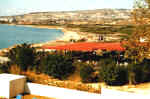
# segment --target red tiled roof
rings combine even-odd
[[[118,51],[122,51],[126,49],[122,47],[120,43],[99,43],[93,42],[95,43],[89,42],[85,42],[83,43],[76,43],[70,44],[59,46],[43,46],[42,48],[46,49],[50,49],[63,50],[78,51],[86,51],[101,50],[105,50],[116,51],[114,50]]]

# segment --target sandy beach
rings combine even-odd
[[[45,26],[39,25],[41,26],[35,25],[24,25],[22,26],[30,27],[39,28],[54,29],[59,29],[65,34],[61,37],[56,38],[56,40],[49,41],[41,43],[35,44],[32,45],[35,47],[40,47],[44,45],[52,45],[50,46],[62,45],[70,43],[70,39],[78,40],[87,36],[85,35],[74,31],[68,30],[66,28],[55,26]]]
[[[79,33],[72,31],[66,29],[61,27],[55,26],[51,26],[37,25],[17,25],[18,26],[31,27],[38,28],[53,29],[59,29],[65,34],[61,37],[56,38],[56,40],[47,41],[47,42],[38,43],[31,45],[34,47],[40,47],[44,45],[52,45],[50,46],[62,45],[70,43],[70,39],[78,40],[84,37],[82,33],[82,35]],[[3,55],[3,52],[9,52],[7,51],[15,46],[17,45],[12,45],[14,46],[11,46],[7,48],[1,49],[0,51],[0,55]],[[10,25],[14,25],[16,24],[8,24]]]
[[[18,26],[31,27],[38,28],[53,29],[58,29],[62,31],[64,33],[63,36],[56,38],[56,40],[47,41],[47,42],[38,43],[31,45],[34,47],[40,47],[44,45],[52,45],[50,46],[62,45],[70,43],[70,39],[78,40],[87,36],[84,34],[82,34],[78,32],[72,31],[60,26],[53,26],[39,25],[21,25],[11,24],[7,24],[10,25],[14,25]],[[1,50],[3,51],[6,50],[4,51],[8,50],[8,49],[13,47],[12,45],[11,47],[3,49]]]

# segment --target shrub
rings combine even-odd
[[[100,76],[103,81],[108,85],[123,85],[127,83],[128,81],[128,73],[127,68],[118,66],[116,64],[114,61],[111,60],[113,59],[109,59],[104,61],[99,65],[101,65],[100,70]]]
[[[80,76],[82,80],[82,82],[88,83],[86,82],[92,82],[93,80],[92,73],[93,75],[94,70],[91,66],[84,64],[83,64],[80,69]]]
[[[15,65],[11,65],[13,66],[10,66],[9,73],[14,74],[21,74],[21,70],[19,66]]]
[[[78,40],[76,41],[78,42],[86,42],[88,40],[86,38],[82,38]]]
[[[0,73],[8,73],[9,71],[9,64],[5,63],[6,64],[0,64]]]
[[[35,68],[33,69],[36,69],[36,73],[44,73],[45,71],[45,67],[46,67],[44,63],[45,60],[47,55],[51,54],[50,53],[44,52],[37,52],[35,60],[35,67],[34,65]]]
[[[129,73],[128,71],[129,75],[129,83],[132,84],[136,84],[150,81],[150,77],[149,79],[150,75],[150,67],[149,63],[150,65],[150,60],[144,59],[142,63],[133,64],[135,63],[133,63],[129,64],[128,69]]]
[[[128,72],[129,84],[135,84],[140,82],[141,81],[142,71],[142,70],[138,64],[129,64],[128,67]]]
[[[76,42],[76,40],[74,39],[70,39],[70,42]]]
[[[19,45],[16,47],[11,49],[7,54],[9,58],[13,64],[18,64],[16,65],[20,66],[21,69],[25,71],[29,68],[33,68],[31,66],[33,65],[35,57],[36,55],[34,47],[33,49],[30,45],[23,43],[25,44]]]
[[[143,74],[144,72],[143,78],[143,82],[147,82],[150,81],[150,59],[144,59],[142,63],[140,64],[142,68]]]
[[[45,58],[44,62],[45,68],[45,73],[49,75],[54,77],[55,78],[61,79],[65,79],[71,74],[75,71],[75,68],[72,63],[73,62],[72,59],[69,58],[65,56],[61,55],[49,55]]]

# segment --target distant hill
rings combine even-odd
[[[95,10],[90,10],[72,11],[67,11],[49,12],[36,12],[22,15],[12,16],[8,16],[0,17],[0,21],[5,20],[6,22],[6,20],[11,23],[12,22],[19,24],[80,24],[101,23],[101,24],[106,23],[112,23],[114,20],[117,21],[129,19],[131,16],[131,10],[127,9],[99,9]]]

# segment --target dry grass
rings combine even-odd
[[[15,65],[12,65],[9,70],[10,73],[13,74],[21,74],[21,70],[19,66]]]
[[[23,74],[25,75],[33,81],[33,82],[42,84],[55,86],[60,87],[72,89],[83,90],[85,91],[86,89],[86,91],[90,89],[90,87],[93,86],[92,87],[98,88],[99,86],[99,85],[104,88],[112,89],[122,91],[135,93],[140,94],[150,94],[150,83],[144,83],[136,85],[132,85],[116,86],[107,86],[106,84],[102,83],[89,84],[92,85],[91,86],[88,86],[87,87],[81,84],[80,80],[81,80],[78,73],[76,72],[67,79],[69,80],[63,81],[59,81],[61,80],[54,79],[51,77],[47,75],[43,74],[37,74],[31,71],[27,71],[27,72]],[[18,70],[12,69],[14,73],[18,73]]]
[[[69,80],[62,81],[62,80],[55,79],[47,75],[43,74],[37,74],[31,71],[27,71],[29,72],[24,73],[27,77],[29,79],[35,83],[37,83],[47,85],[59,87],[71,89],[77,90],[90,92],[93,93],[100,93],[101,91],[101,89],[99,85],[97,88],[96,88],[88,84],[81,83],[80,80],[81,80],[78,75],[80,75],[76,73],[70,77],[69,76]]]

